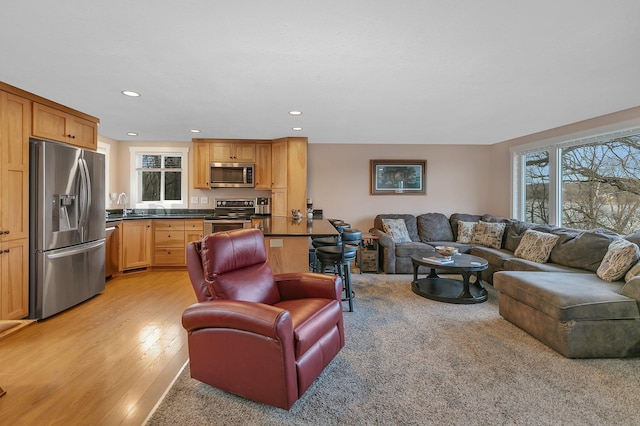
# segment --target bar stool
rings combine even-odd
[[[343,279],[343,288],[345,292],[345,296],[342,300],[348,302],[350,312],[353,312],[353,299],[354,295],[351,284],[351,278],[350,265],[355,260],[357,252],[362,242],[362,231],[355,229],[344,229],[340,236],[340,245],[336,246],[323,246],[316,248],[315,254],[317,260],[320,264],[320,272],[325,273],[327,268],[331,268],[332,272],[337,274]]]
[[[340,246],[340,235],[344,229],[348,229],[351,225],[342,221],[338,219],[329,219],[330,223],[335,227],[339,234],[336,236],[324,237],[320,237],[312,238],[312,245],[314,249],[325,246]],[[318,265],[317,256],[315,256],[312,270],[316,273]]]

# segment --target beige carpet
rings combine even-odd
[[[354,275],[356,295],[355,313],[345,312],[346,346],[300,400],[288,412],[237,397],[191,379],[187,366],[149,421],[148,425],[384,425],[388,424],[417,425],[433,424],[458,425],[640,425],[640,359],[610,359],[578,360],[566,359],[498,316],[496,292],[490,287],[489,302],[476,305],[458,305],[435,302],[416,295],[410,291],[410,276],[369,275]]]

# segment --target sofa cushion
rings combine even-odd
[[[378,214],[374,219],[374,227],[384,232],[383,224],[382,223],[382,219],[403,219],[409,235],[412,241],[416,242],[420,241],[417,231],[416,217],[412,215],[408,214]]]
[[[383,229],[385,233],[389,234],[395,243],[406,243],[411,241],[404,219],[382,219]]]
[[[458,221],[471,222],[479,222],[483,216],[479,215],[463,214],[459,213],[455,213],[450,216],[449,220],[453,235],[453,241],[458,241]]]
[[[501,244],[501,248],[506,248],[507,228],[513,223],[518,221],[516,220],[497,216],[489,215],[491,214],[486,214],[482,216],[481,220],[485,222],[496,223],[505,223],[505,233],[504,231]],[[513,251],[515,250],[510,250]]]
[[[625,239],[636,244],[636,245],[640,246],[640,230],[639,232],[635,232],[624,236]]]
[[[406,257],[416,255],[428,255],[434,253],[435,249],[430,245],[424,243],[418,242],[410,242],[396,245],[395,253],[396,257]]]
[[[546,263],[554,246],[559,238],[557,235],[546,233],[528,229],[524,234],[521,241],[514,253],[515,256],[528,260],[540,263]]]
[[[547,272],[559,272],[585,274],[594,274],[591,272],[583,269],[579,269],[552,263],[540,263],[515,257],[505,260],[503,266],[505,270],[520,271]]]
[[[503,271],[495,274],[494,279],[494,286],[499,292],[519,301],[560,321],[624,319],[640,318],[638,306],[635,300],[620,294],[623,284],[602,281],[593,273],[579,274],[544,272],[525,272]]]
[[[498,249],[502,247],[503,234],[507,223],[494,223],[479,221],[474,228],[474,232],[471,238],[471,244],[478,244]]]
[[[457,237],[456,242],[464,244],[471,243],[472,238],[475,232],[475,228],[478,222],[457,221],[458,230],[457,231]]]
[[[484,246],[474,246],[470,252],[472,255],[480,257],[488,261],[489,265],[491,265],[500,270],[504,268],[504,264],[506,260],[513,258],[513,253],[504,249],[500,249],[492,248]]]
[[[611,235],[589,231],[579,231],[562,229],[558,229],[551,232],[560,237],[551,252],[549,260],[551,262],[563,265],[588,270],[592,272],[596,272],[613,238]]]
[[[515,252],[526,230],[531,229],[543,232],[550,232],[553,228],[552,226],[543,224],[536,224],[520,221],[513,221],[505,229],[505,238],[504,248],[510,251]]]
[[[635,277],[640,275],[640,262],[638,262],[627,271],[624,278],[625,282],[627,282],[631,281]]]
[[[613,241],[609,246],[608,250],[596,272],[598,277],[606,281],[615,281],[621,279],[632,266],[637,262],[640,257],[640,249],[636,244],[621,238]]]
[[[449,220],[444,214],[438,213],[427,213],[418,216],[417,221],[418,233],[421,241],[426,243],[432,241],[453,241],[453,234]]]

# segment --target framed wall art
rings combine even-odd
[[[370,172],[371,176],[370,185],[370,195],[415,195],[426,194],[426,160],[370,160]]]

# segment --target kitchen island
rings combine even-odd
[[[327,219],[295,219],[291,217],[271,216],[256,223],[254,227],[261,230],[265,237],[265,242],[269,263],[274,273],[295,272],[305,272],[309,270],[309,256],[310,238],[338,235],[338,232]]]

